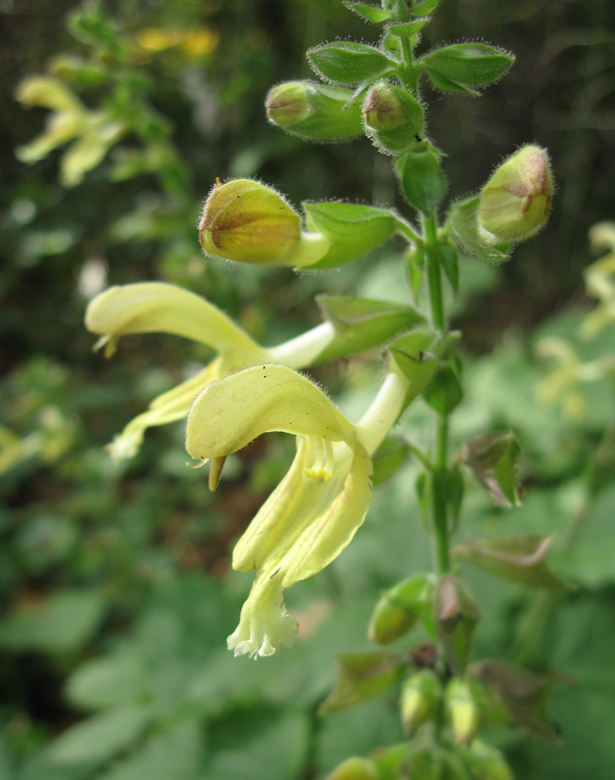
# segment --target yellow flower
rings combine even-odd
[[[297,453],[287,474],[262,507],[236,546],[233,556],[233,568],[244,572],[256,570],[252,591],[242,609],[239,627],[227,640],[236,655],[267,656],[293,644],[298,625],[285,609],[282,590],[320,571],[342,552],[364,520],[372,495],[372,465],[371,456],[395,421],[405,402],[409,381],[395,369],[389,373],[375,401],[357,426],[347,420],[315,384],[291,369],[277,365],[262,365],[249,368],[208,386],[195,402],[188,417],[186,447],[192,457],[202,460],[212,458],[215,465],[266,431],[283,431],[297,436]]]
[[[333,327],[326,322],[297,338],[273,348],[262,348],[219,309],[198,295],[169,284],[151,282],[112,287],[94,298],[88,306],[85,322],[88,329],[101,336],[96,348],[104,347],[107,357],[112,355],[119,337],[126,334],[161,332],[177,335],[208,345],[218,352],[218,357],[196,375],[155,399],[147,411],[134,418],[110,446],[111,454],[118,459],[132,457],[140,448],[146,428],[184,419],[194,400],[208,384],[249,366],[274,361],[297,367],[309,365],[332,339],[334,334]]]

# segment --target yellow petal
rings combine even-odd
[[[235,452],[263,433],[273,431],[310,435],[334,441],[354,441],[356,429],[337,409],[318,387],[306,378],[291,369],[281,366],[265,365],[252,367],[210,385],[197,399],[189,415],[187,426],[186,449],[193,458],[200,459],[223,456]]]
[[[209,382],[213,381],[219,377],[221,360],[217,359],[204,369],[189,379],[159,396],[151,402],[148,410],[134,418],[114,440],[107,448],[114,459],[119,460],[134,457],[141,447],[145,431],[150,427],[163,425],[180,420],[186,417],[194,400]]]
[[[86,327],[94,333],[114,337],[135,333],[165,332],[185,337],[208,345],[220,352],[230,349],[242,350],[259,354],[263,352],[254,342],[221,311],[203,298],[179,287],[168,284],[152,282],[113,287],[100,294],[90,302],[86,314]]]

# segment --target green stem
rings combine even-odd
[[[433,518],[434,564],[438,573],[442,574],[450,570],[449,537],[446,497],[448,438],[448,417],[438,416],[436,423],[436,436],[434,466],[432,474],[431,498]],[[445,331],[445,323],[440,263],[437,252],[437,229],[435,217],[432,216],[424,220],[424,231],[429,295],[433,326],[441,331]]]
[[[433,326],[439,330],[444,330],[445,326],[440,263],[437,254],[437,231],[435,217],[433,216],[426,219],[424,223],[427,263],[428,285]]]

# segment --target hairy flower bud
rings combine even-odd
[[[502,753],[493,747],[475,739],[469,750],[464,753],[465,762],[471,771],[473,777],[477,780],[513,780],[513,775]]]
[[[531,237],[546,223],[550,211],[553,189],[549,159],[547,151],[537,146],[525,146],[502,163],[481,191],[478,212],[478,221],[480,226],[494,237],[496,241],[506,243],[523,241]]]
[[[298,135],[308,140],[323,141],[338,141],[349,140],[363,133],[361,118],[360,104],[355,100],[352,92],[344,89],[323,85],[309,81],[292,81],[273,86],[266,99],[266,110],[269,121],[288,132]]]
[[[406,730],[411,733],[418,728],[432,716],[435,711],[442,694],[442,687],[436,674],[428,669],[423,669],[405,681],[402,688],[400,705],[402,721]]]
[[[456,743],[461,746],[470,745],[477,733],[480,723],[480,708],[474,691],[471,686],[466,680],[459,678],[453,678],[446,687],[445,696],[446,712],[454,732]]]
[[[307,96],[307,90],[305,82],[296,81],[283,83],[272,88],[269,93],[266,100],[266,111],[268,119],[273,123],[284,128],[300,122],[308,116],[310,109]]]
[[[282,262],[298,248],[301,234],[301,218],[277,192],[255,181],[238,178],[222,185],[216,184],[207,199],[199,228],[199,235],[202,248],[209,254],[229,259],[252,263]]]
[[[409,148],[416,140],[415,135],[422,133],[423,119],[423,110],[420,104],[403,89],[382,81],[374,86],[368,93],[363,106],[363,113],[366,133],[377,147],[390,154],[398,154]]]
[[[370,640],[379,644],[389,644],[412,628],[431,602],[433,583],[424,575],[417,575],[399,583],[383,594],[376,607],[370,621],[368,632]]]

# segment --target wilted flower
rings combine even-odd
[[[86,325],[89,330],[102,336],[96,347],[104,347],[108,357],[113,354],[117,340],[123,335],[139,333],[162,332],[181,336],[207,345],[218,351],[218,357],[196,375],[155,399],[147,411],[134,418],[110,446],[113,456],[119,459],[131,457],[139,450],[146,428],[184,419],[197,395],[211,382],[221,379],[236,371],[258,363],[280,361],[294,367],[308,366],[332,339],[334,334],[332,325],[325,323],[295,339],[270,349],[262,347],[255,342],[219,309],[198,295],[173,285],[151,282],[112,287],[93,299],[86,310]]]
[[[202,460],[212,458],[216,464],[266,431],[283,431],[297,436],[297,453],[288,473],[262,507],[236,546],[233,555],[233,568],[239,571],[257,570],[251,592],[243,607],[238,628],[228,639],[229,648],[240,654],[268,656],[293,643],[299,624],[286,611],[282,590],[320,571],[342,552],[364,520],[372,495],[372,454],[396,420],[405,400],[409,380],[396,372],[389,373],[375,401],[357,426],[347,420],[317,386],[297,372],[279,365],[264,365],[250,368],[208,386],[195,402],[188,417],[186,447],[194,458]]]

